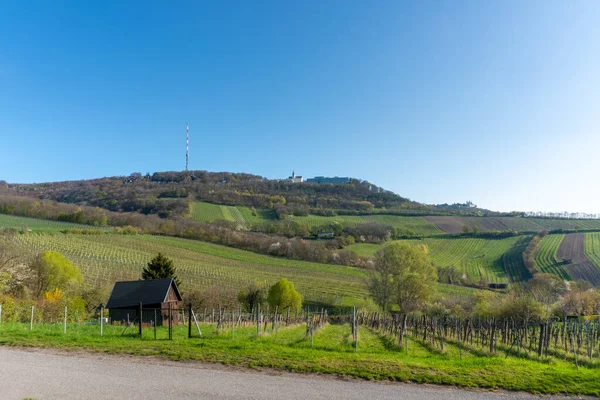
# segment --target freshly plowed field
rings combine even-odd
[[[571,260],[571,264],[566,264],[564,268],[568,271],[573,280],[584,280],[596,285],[600,285],[600,272],[585,254],[585,234],[580,233],[565,235],[556,253],[556,257],[558,261],[566,261]]]

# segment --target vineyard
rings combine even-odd
[[[600,392],[598,377],[600,342],[600,324],[597,320],[581,321],[530,320],[525,322],[512,318],[461,318],[450,314],[412,315],[403,321],[395,316],[378,313],[350,312],[329,315],[321,310],[304,310],[298,314],[265,312],[244,313],[234,310],[199,310],[194,314],[182,309],[182,323],[172,327],[118,322],[112,325],[91,324],[76,320],[62,323],[29,319],[31,307],[24,307],[21,317],[8,314],[0,329],[3,344],[17,346],[33,346],[122,354],[152,356],[177,360],[193,360],[231,364],[237,367],[266,368],[300,372],[343,375],[373,380],[407,381],[493,389],[524,390],[539,393],[598,396]],[[62,309],[56,317],[62,322]],[[152,316],[153,309],[144,311]]]
[[[467,274],[474,281],[484,280],[488,282],[507,282],[508,280],[519,281],[527,278],[526,270],[523,264],[521,255],[524,247],[522,241],[523,237],[516,236],[509,238],[494,240],[475,238],[453,238],[449,239],[439,238],[428,238],[421,240],[409,240],[408,243],[426,244],[434,264],[439,267],[452,266]],[[347,248],[365,256],[372,255],[386,245],[368,244],[355,244]]]
[[[232,288],[238,290],[251,283],[257,282],[271,285],[283,276],[293,281],[307,300],[327,302],[333,304],[347,304],[368,296],[364,284],[365,272],[356,268],[313,263],[272,257],[197,241],[167,237],[143,236],[127,236],[111,234],[96,236],[33,233],[28,235],[17,235],[10,239],[25,251],[32,254],[46,250],[55,250],[61,252],[81,268],[87,280],[96,285],[112,285],[114,281],[139,279],[142,269],[150,259],[160,252],[173,259],[179,276],[183,283],[183,290],[204,289],[215,286]]]
[[[584,248],[585,254],[593,263],[598,268],[600,268],[600,233],[586,233],[585,237]]]
[[[542,238],[539,244],[535,257],[536,267],[541,272],[554,274],[559,276],[563,279],[570,280],[571,278],[569,274],[564,267],[564,263],[558,262],[556,258],[556,253],[565,235],[559,234],[555,234],[551,235],[548,235]]]
[[[532,233],[547,230],[555,230],[559,229],[568,230],[600,230],[600,220],[593,219],[583,220],[552,219],[546,218],[504,217],[471,217],[449,216],[426,216],[425,219],[433,224],[445,233],[462,233],[466,226],[470,230],[476,229],[482,232],[492,232],[505,231],[528,232]]]
[[[45,232],[60,231],[74,229],[100,229],[97,227],[65,222],[45,220],[11,215],[0,214],[0,228],[14,228],[20,230],[28,230],[40,232]],[[101,227],[105,230],[111,228]]]

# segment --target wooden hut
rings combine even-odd
[[[173,278],[164,278],[160,279],[116,282],[113,288],[109,299],[105,307],[109,309],[109,317],[112,322],[130,322],[139,321],[139,314],[140,302],[142,306],[142,322],[149,324],[155,322],[158,326],[163,325],[163,321],[168,321],[169,310],[171,310],[172,320],[176,322],[178,319],[177,307],[182,303],[182,297]]]

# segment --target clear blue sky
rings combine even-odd
[[[371,1],[99,2],[64,1],[28,2],[7,0],[0,4],[0,178],[10,182],[42,182],[185,169],[185,121],[191,126],[190,168],[217,171],[248,172],[272,178],[287,177],[294,169],[298,175],[350,176],[365,179],[415,200],[430,203],[474,201],[477,205],[498,210],[600,211],[600,1]]]

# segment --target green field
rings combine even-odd
[[[407,240],[406,242],[417,244],[427,244],[430,255],[435,265],[440,267],[453,266],[467,274],[472,280],[477,281],[483,278],[488,282],[506,282],[510,279],[517,280],[524,276],[524,266],[519,258],[511,257],[510,254],[521,251],[522,246],[520,242],[523,237],[516,236],[503,239],[457,238],[428,238],[421,240]],[[367,256],[372,255],[386,245],[368,244],[355,244],[346,248],[355,252],[360,255]]]
[[[593,233],[585,233],[585,254],[596,267],[600,269],[600,233],[595,232]]]
[[[256,216],[252,215],[251,209],[247,207],[237,206],[231,206],[221,205],[203,202],[195,202],[192,206],[192,217],[196,220],[202,222],[210,222],[218,220],[223,220],[237,222],[244,225],[249,223],[261,221],[267,218],[266,212],[264,211],[257,212]]]
[[[212,286],[227,287],[239,289],[253,282],[258,282],[270,285],[282,277],[290,279],[305,296],[309,300],[340,304],[347,304],[364,298],[367,294],[364,285],[364,271],[354,268],[277,258],[222,246],[197,241],[175,238],[143,235],[137,236],[127,236],[111,234],[97,236],[33,233],[28,235],[16,235],[10,239],[26,252],[34,253],[46,250],[55,250],[61,252],[81,268],[87,280],[95,284],[111,286],[114,281],[139,279],[142,269],[150,259],[160,252],[173,259],[185,290],[193,289],[204,289]]]
[[[541,272],[555,274],[564,279],[569,280],[571,279],[568,272],[564,269],[563,264],[557,261],[555,256],[559,246],[564,237],[564,234],[554,234],[545,236],[541,239],[536,252],[535,259],[537,269]]]
[[[559,229],[568,230],[600,230],[600,219],[577,219],[579,220],[520,217],[474,217],[452,216],[430,216],[425,218],[430,221],[446,233],[461,233],[465,227],[469,227],[470,230],[477,229],[481,232],[488,232],[511,231],[532,233],[546,230],[550,231]]]
[[[37,232],[54,232],[73,229],[103,229],[105,230],[113,228],[101,227],[97,227],[72,223],[46,220],[24,217],[2,214],[0,214],[0,228],[14,228],[21,231],[25,229]]]
[[[213,286],[230,288],[238,290],[254,282],[269,285],[284,277],[292,281],[307,301],[338,305],[362,304],[369,296],[365,286],[366,272],[358,268],[315,263],[273,257],[204,242],[177,238],[145,235],[131,236],[112,234],[94,236],[54,233],[33,233],[4,238],[14,243],[25,252],[32,254],[47,250],[59,251],[80,267],[87,281],[95,285],[111,286],[115,281],[139,279],[143,266],[159,252],[174,260],[184,291],[195,289],[202,290]],[[440,284],[440,293],[470,294],[475,291],[469,288]]]
[[[313,338],[306,337],[306,325],[281,326],[276,335],[270,327],[259,337],[255,326],[237,327],[233,338],[230,332],[231,324],[227,323],[219,334],[213,324],[199,324],[204,337],[187,338],[187,327],[179,326],[174,329],[173,340],[166,340],[166,327],[158,327],[157,340],[153,340],[152,329],[145,329],[141,339],[135,335],[135,327],[123,336],[123,326],[104,326],[104,336],[100,337],[98,325],[69,324],[65,335],[60,324],[35,325],[30,332],[28,323],[0,323],[0,345],[49,348],[70,351],[147,356],[190,362],[194,361],[211,362],[247,368],[265,368],[295,372],[329,374],[372,380],[405,381],[416,383],[443,384],[462,387],[512,390],[573,395],[600,395],[597,359],[576,367],[571,356],[560,354],[540,358],[533,352],[523,353],[517,358],[517,353],[501,346],[494,356],[484,349],[468,343],[458,344],[451,340],[445,341],[444,352],[428,341],[422,341],[420,336],[406,338],[407,346],[398,346],[394,338],[364,326],[359,326],[359,341],[356,349],[348,325],[327,324],[316,331]],[[197,336],[195,327],[192,332]]]
[[[378,223],[392,226],[400,230],[400,233],[409,232],[414,235],[425,236],[444,234],[435,225],[427,221],[421,217],[410,217],[390,215],[345,216],[338,216],[328,217],[316,215],[310,215],[305,217],[293,217],[293,220],[310,227],[326,225],[333,222],[337,222],[345,226],[355,226],[361,224]]]
[[[337,222],[345,226],[355,226],[361,224],[376,223],[390,225],[397,228],[407,234],[426,236],[444,234],[437,227],[421,217],[411,217],[388,215],[346,216],[338,216],[328,217],[316,215],[311,215],[304,217],[291,217],[291,219],[301,224],[305,224],[310,228],[329,224],[333,222]],[[250,208],[239,206],[230,206],[220,205],[203,202],[195,202],[192,207],[192,216],[195,220],[203,222],[209,222],[217,220],[221,220],[234,221],[246,225],[262,221],[273,220],[273,216],[268,210],[257,210],[255,216]]]

